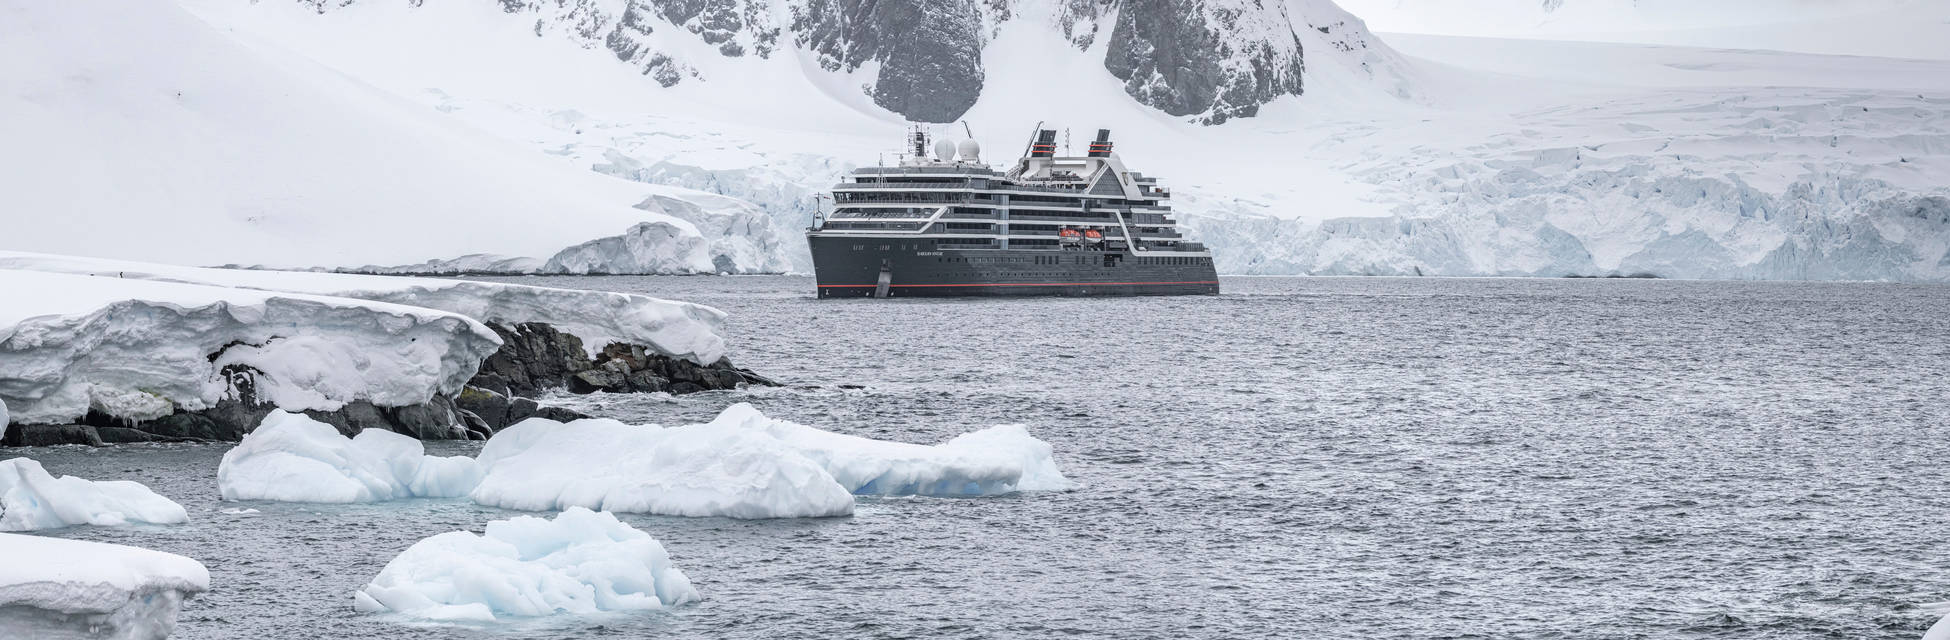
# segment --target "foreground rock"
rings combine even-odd
[[[183,556],[125,546],[18,534],[0,534],[0,591],[0,638],[120,638],[146,640],[165,638],[174,630],[181,603],[209,588],[209,573],[203,565]]]

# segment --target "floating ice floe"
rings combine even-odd
[[[36,461],[25,457],[0,461],[0,531],[28,531],[82,525],[118,526],[135,523],[172,524],[188,522],[186,510],[176,502],[155,493],[140,483],[129,481],[92,481],[71,476],[53,477]]]
[[[1071,486],[1056,468],[1051,446],[1029,434],[1023,425],[1001,425],[958,436],[943,444],[931,446],[879,440],[832,432],[784,420],[770,419],[749,404],[740,403],[728,408],[705,427],[721,431],[764,433],[825,468],[849,493],[877,495],[983,496],[1022,490],[1064,490]]]
[[[125,546],[27,535],[0,533],[0,606],[0,638],[104,638],[161,639],[173,632],[180,603],[209,587],[208,570],[201,564],[184,556]]]
[[[234,448],[223,456],[218,471],[218,486],[225,500],[265,500],[332,503],[368,502],[417,497],[456,497],[466,495],[480,479],[475,461],[465,457],[426,456],[421,442],[411,437],[370,428],[351,438],[343,437],[335,428],[301,414],[273,411]]]
[[[631,426],[612,420],[592,419],[561,423],[543,419],[529,419],[494,435],[478,458],[484,477],[471,496],[478,504],[540,511],[577,506],[613,511],[743,518],[844,516],[853,512],[853,494],[967,496],[1068,488],[1069,484],[1055,467],[1049,445],[1028,435],[1021,426],[1003,426],[964,435],[938,447],[896,443],[834,433],[767,417],[742,402],[727,409],[713,422],[667,428],[654,425]]]
[[[61,424],[76,421],[92,410],[126,420],[149,420],[180,411],[205,410],[236,391],[224,370],[234,366],[254,370],[253,399],[291,410],[335,410],[360,399],[381,406],[408,406],[458,392],[485,358],[501,346],[499,337],[481,323],[457,313],[367,300],[136,279],[0,269],[0,333],[0,392],[18,424]]]
[[[524,516],[488,523],[483,536],[463,531],[444,533],[419,541],[391,561],[372,581],[355,594],[355,609],[365,613],[392,612],[411,617],[447,621],[494,621],[501,618],[662,609],[702,598],[682,571],[673,566],[665,548],[654,538],[617,520],[612,514],[571,507],[552,519]]]
[[[542,322],[581,339],[592,356],[611,342],[643,345],[668,356],[690,359],[700,364],[712,364],[726,354],[726,343],[720,332],[725,313],[707,306],[620,293],[561,289],[478,281],[328,273],[204,268],[0,250],[0,268],[104,276],[375,301],[456,313],[483,322],[507,324]]]

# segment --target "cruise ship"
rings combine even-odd
[[[910,152],[895,165],[859,168],[832,189],[832,211],[807,231],[820,297],[879,297],[1043,295],[1093,296],[1218,294],[1220,289],[1211,253],[1201,244],[1184,240],[1168,204],[1169,192],[1154,179],[1128,170],[1114,153],[1109,130],[1100,130],[1084,156],[1056,156],[1055,131],[1038,127],[1015,166],[1001,173],[982,162],[977,142],[937,140],[930,157],[928,133],[917,128],[908,139]]]

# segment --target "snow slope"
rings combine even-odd
[[[661,543],[608,513],[572,507],[550,519],[527,516],[489,522],[481,535],[459,530],[420,540],[391,561],[371,582],[355,593],[355,610],[368,613],[391,612],[430,620],[492,622],[502,618],[662,609],[702,599],[682,570],[676,568]]]
[[[92,481],[71,476],[53,477],[36,461],[25,457],[0,461],[0,531],[28,531],[82,525],[118,526],[132,523],[175,524],[188,522],[187,513],[180,505],[155,493],[142,484],[130,481]]]
[[[682,196],[574,170],[297,56],[247,46],[169,2],[122,5],[7,1],[0,10],[0,136],[0,210],[8,213],[0,247],[182,263],[320,266],[396,265],[479,253],[544,260],[565,247],[620,233],[642,223],[657,225],[675,240],[633,257],[657,272],[715,272],[707,242],[687,220],[632,206],[653,195]]]
[[[500,339],[482,323],[458,314],[419,307],[343,298],[144,280],[0,269],[0,329],[0,390],[17,423],[58,424],[78,420],[91,410],[139,421],[211,406],[235,390],[223,369],[232,365],[254,368],[257,399],[288,409],[336,410],[351,401],[366,400],[381,406],[406,406],[458,392],[484,358],[500,347]]]
[[[509,325],[532,322],[546,323],[581,339],[592,356],[612,342],[643,345],[665,355],[710,364],[725,356],[727,347],[720,330],[725,313],[707,306],[620,293],[549,288],[478,281],[325,273],[204,268],[0,250],[0,268],[227,287],[374,301],[457,313],[479,321]]]
[[[126,546],[28,535],[0,533],[0,575],[0,638],[164,638],[173,631],[181,602],[209,588],[209,571],[198,562],[182,556]]]
[[[350,439],[340,434],[336,428],[303,415],[274,410],[221,459],[217,480],[224,500],[269,500],[295,502],[345,503],[382,501],[407,498],[448,498],[466,495],[480,479],[476,463],[471,458],[428,456],[418,439],[378,429],[365,429]]]

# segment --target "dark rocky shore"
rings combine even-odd
[[[458,394],[415,405],[382,407],[365,401],[352,402],[336,411],[304,411],[307,415],[336,427],[348,437],[366,428],[384,429],[421,439],[485,439],[501,429],[533,416],[566,421],[589,416],[564,408],[543,405],[532,398],[559,388],[575,393],[670,393],[674,395],[736,388],[747,385],[777,386],[774,382],[722,359],[707,366],[662,355],[642,345],[610,343],[591,359],[580,339],[541,322],[511,325],[489,324],[505,344],[482,363],[477,373]],[[63,444],[101,445],[133,442],[238,441],[276,407],[255,401],[256,370],[234,366],[222,370],[231,387],[226,399],[205,410],[179,412],[151,420],[131,421],[92,412],[76,424],[8,425],[0,446],[37,446]]]

